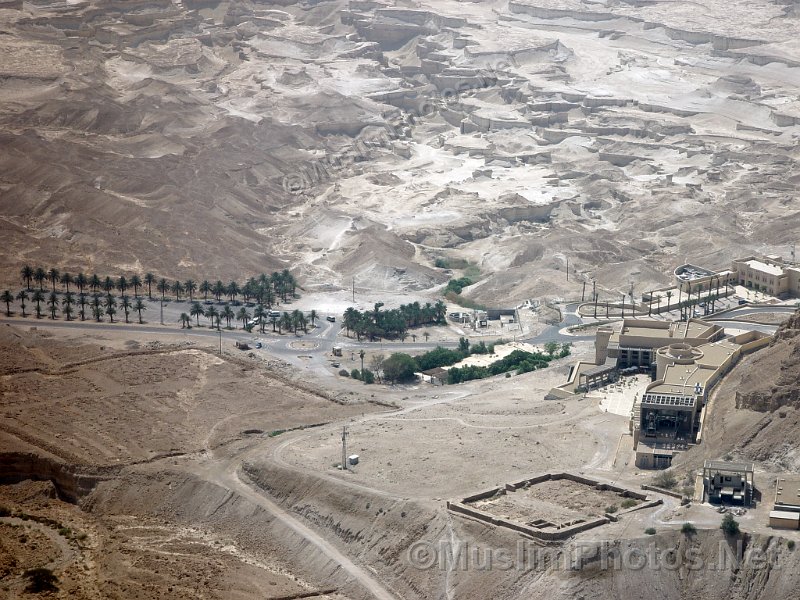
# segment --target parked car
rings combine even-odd
[[[744,305],[748,303],[748,301],[744,299],[740,299],[738,302],[738,305]]]
[[[255,348],[257,349],[261,349],[262,347],[262,343],[260,342],[256,342],[255,344]]]
[[[335,316],[330,315],[326,317],[327,321],[331,322],[335,322],[336,320]]]

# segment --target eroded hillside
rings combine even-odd
[[[799,58],[796,45],[797,11],[785,2],[624,5],[503,1],[474,3],[440,0],[394,5],[385,2],[137,1],[92,0],[84,2],[6,2],[0,10],[3,85],[0,89],[0,198],[5,247],[0,268],[6,281],[16,281],[20,265],[57,262],[61,270],[113,272],[153,270],[162,276],[228,278],[291,265],[307,286],[347,287],[353,277],[378,290],[429,290],[451,275],[435,265],[437,258],[467,260],[481,269],[480,281],[465,293],[486,302],[500,295],[516,299],[574,291],[582,277],[564,278],[565,266],[597,279],[602,291],[636,280],[638,288],[665,281],[675,264],[690,259],[715,267],[726,267],[731,257],[754,249],[784,252],[799,228],[792,193],[797,181]]]

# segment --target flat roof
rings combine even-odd
[[[800,505],[800,476],[794,475],[777,478],[776,495],[776,504],[796,505]]]
[[[720,341],[702,345],[697,348],[703,352],[703,356],[698,360],[701,364],[718,367],[723,365],[728,359],[741,349],[740,345],[728,340],[722,340]]]
[[[783,274],[784,271],[782,267],[775,265],[769,264],[760,260],[756,259],[747,260],[745,264],[753,269],[772,275],[776,275],[777,276]]]
[[[710,336],[718,326],[698,319],[691,319],[687,322],[668,322],[649,319],[625,319],[620,330],[614,332],[611,337],[618,338],[622,336],[634,336],[679,341],[685,337],[701,339]]]
[[[646,390],[647,394],[673,394],[694,395],[694,391],[698,383],[705,391],[709,379],[716,373],[717,368],[694,364],[686,365],[677,365],[673,364],[666,367],[662,383]]]
[[[734,462],[724,461],[706,460],[704,463],[704,469],[714,470],[715,471],[738,472],[754,472],[754,463]]]
[[[789,520],[800,521],[800,513],[788,511],[774,510],[769,512],[769,518],[773,518]]]

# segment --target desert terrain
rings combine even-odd
[[[797,14],[793,4],[767,2],[639,4],[435,1],[390,5],[379,2],[109,1],[4,2],[0,14],[3,87],[0,91],[3,250],[0,278],[16,283],[21,265],[42,263],[72,272],[125,273],[148,270],[168,278],[233,278],[290,266],[308,291],[348,290],[352,283],[371,292],[434,292],[453,274],[440,264],[470,265],[480,273],[464,295],[487,304],[545,296],[573,296],[583,281],[596,280],[601,294],[611,294],[634,280],[638,291],[666,282],[675,265],[688,261],[724,269],[733,257],[756,251],[787,254],[799,228],[792,194],[797,178],[798,103]]]
[[[673,268],[687,262],[722,270],[736,257],[757,253],[791,256],[800,226],[796,195],[800,174],[800,8],[793,2],[579,2],[572,0],[325,0],[0,0],[0,289],[14,290],[0,317],[0,598],[345,600],[531,598],[789,599],[800,589],[800,533],[766,526],[775,477],[800,471],[800,321],[789,303],[749,306],[718,321],[735,330],[775,334],[774,340],[728,373],[709,398],[702,443],[679,455],[667,472],[673,487],[664,490],[661,473],[636,468],[630,424],[633,401],[651,380],[641,373],[589,393],[553,399],[577,360],[594,360],[597,325],[618,325],[619,308],[603,315],[576,302],[595,286],[602,302],[673,284]],[[181,294],[133,292],[146,314],[79,319],[63,312],[67,294],[53,281],[53,315],[36,316],[19,303],[24,266],[106,276],[242,283],[260,273],[291,271],[298,291],[269,307],[317,315],[309,328],[259,331],[194,315]],[[394,352],[416,356],[440,346],[456,349],[462,340],[499,346],[458,363],[484,367],[516,350],[540,352],[553,342],[569,351],[531,372],[518,370],[449,386],[421,380],[393,384],[377,365]],[[343,313],[444,301],[448,314],[477,306],[517,308],[481,330],[449,318],[411,328],[402,337],[354,335],[343,322]],[[706,459],[754,461],[760,497],[756,507],[736,516],[742,532],[733,537],[720,530],[720,514],[696,497],[696,475]],[[622,557],[657,555],[647,567],[602,568],[608,547]],[[450,509],[462,501],[499,519],[490,523]],[[554,535],[538,538],[498,523],[504,519]],[[720,563],[738,543],[744,560]],[[734,296],[720,301],[724,310],[740,310]],[[206,295],[202,307],[229,306]],[[365,384],[365,364],[378,378]],[[32,287],[50,293],[47,278]],[[657,318],[680,319],[677,308]],[[461,293],[448,286],[466,277]]]

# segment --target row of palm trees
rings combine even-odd
[[[125,323],[129,323],[131,313],[138,313],[138,324],[143,324],[142,313],[148,309],[142,298],[132,298],[124,294],[118,299],[110,293],[105,295],[65,292],[61,297],[54,291],[47,293],[40,290],[28,291],[24,289],[15,295],[9,290],[4,291],[0,297],[0,302],[6,303],[6,315],[11,317],[11,304],[15,300],[19,302],[23,318],[28,316],[27,308],[29,302],[35,305],[33,313],[38,318],[42,318],[45,313],[43,307],[47,306],[47,313],[52,320],[56,319],[60,312],[68,322],[78,317],[82,322],[92,317],[99,323],[107,316],[113,324],[119,308],[124,313]],[[183,328],[191,326],[192,318],[196,320],[196,325],[200,327],[200,317],[209,318],[211,328],[220,329],[222,320],[226,321],[227,328],[231,330],[233,322],[241,322],[242,329],[249,331],[257,325],[264,334],[267,324],[271,324],[273,332],[291,331],[295,333],[299,330],[308,331],[309,322],[313,327],[319,315],[312,309],[308,315],[297,309],[290,313],[285,311],[281,314],[260,304],[255,307],[252,314],[243,306],[236,313],[227,302],[220,310],[213,306],[203,307],[199,301],[193,301],[188,313],[182,313],[179,319]]]
[[[66,293],[71,292],[70,285],[83,294],[87,289],[96,294],[101,290],[110,295],[112,291],[117,290],[124,296],[128,290],[132,290],[134,298],[139,298],[141,291],[147,290],[147,297],[153,300],[153,288],[164,301],[170,292],[178,302],[184,296],[192,303],[198,291],[206,301],[212,295],[219,303],[223,297],[228,297],[232,303],[241,295],[245,301],[256,300],[259,304],[271,306],[279,301],[286,302],[288,298],[296,298],[297,282],[288,269],[268,275],[264,274],[249,278],[242,286],[234,280],[226,284],[220,280],[214,282],[207,280],[200,282],[190,279],[183,281],[158,278],[152,273],[147,273],[142,277],[136,274],[129,277],[122,275],[116,279],[107,276],[102,278],[96,274],[88,275],[81,273],[76,275],[66,272],[62,273],[56,268],[45,269],[40,267],[36,268],[26,265],[19,272],[28,293],[32,292],[35,284],[42,293],[47,284],[55,294],[58,285]]]
[[[309,324],[313,327],[318,317],[316,310],[311,310],[308,316],[297,308],[292,313],[285,311],[280,314],[276,311],[271,311],[262,304],[257,305],[251,314],[246,307],[241,307],[236,313],[227,302],[221,310],[213,306],[203,307],[200,303],[195,301],[191,305],[188,313],[181,313],[180,318],[182,328],[191,326],[192,318],[194,318],[197,326],[200,326],[200,318],[205,317],[209,319],[210,327],[220,329],[222,320],[226,320],[227,328],[231,330],[233,321],[241,322],[243,330],[250,331],[257,325],[262,335],[268,323],[272,325],[273,332],[281,333],[285,330],[296,333],[301,329],[307,333]]]
[[[138,322],[142,323],[142,314],[147,308],[142,298],[132,298],[123,294],[119,300],[109,293],[104,297],[98,293],[90,295],[83,293],[65,292],[62,298],[54,291],[47,293],[41,290],[28,291],[24,289],[15,295],[9,290],[4,291],[0,297],[0,301],[6,304],[6,315],[11,317],[11,302],[18,301],[20,306],[23,319],[28,316],[27,309],[29,301],[35,305],[34,313],[37,318],[42,318],[44,314],[42,306],[44,304],[51,319],[55,320],[60,310],[67,321],[73,320],[76,315],[84,322],[87,318],[87,313],[98,322],[102,321],[104,317],[108,316],[113,324],[118,307],[124,312],[126,324],[130,322],[130,314],[134,312],[138,313]]]

